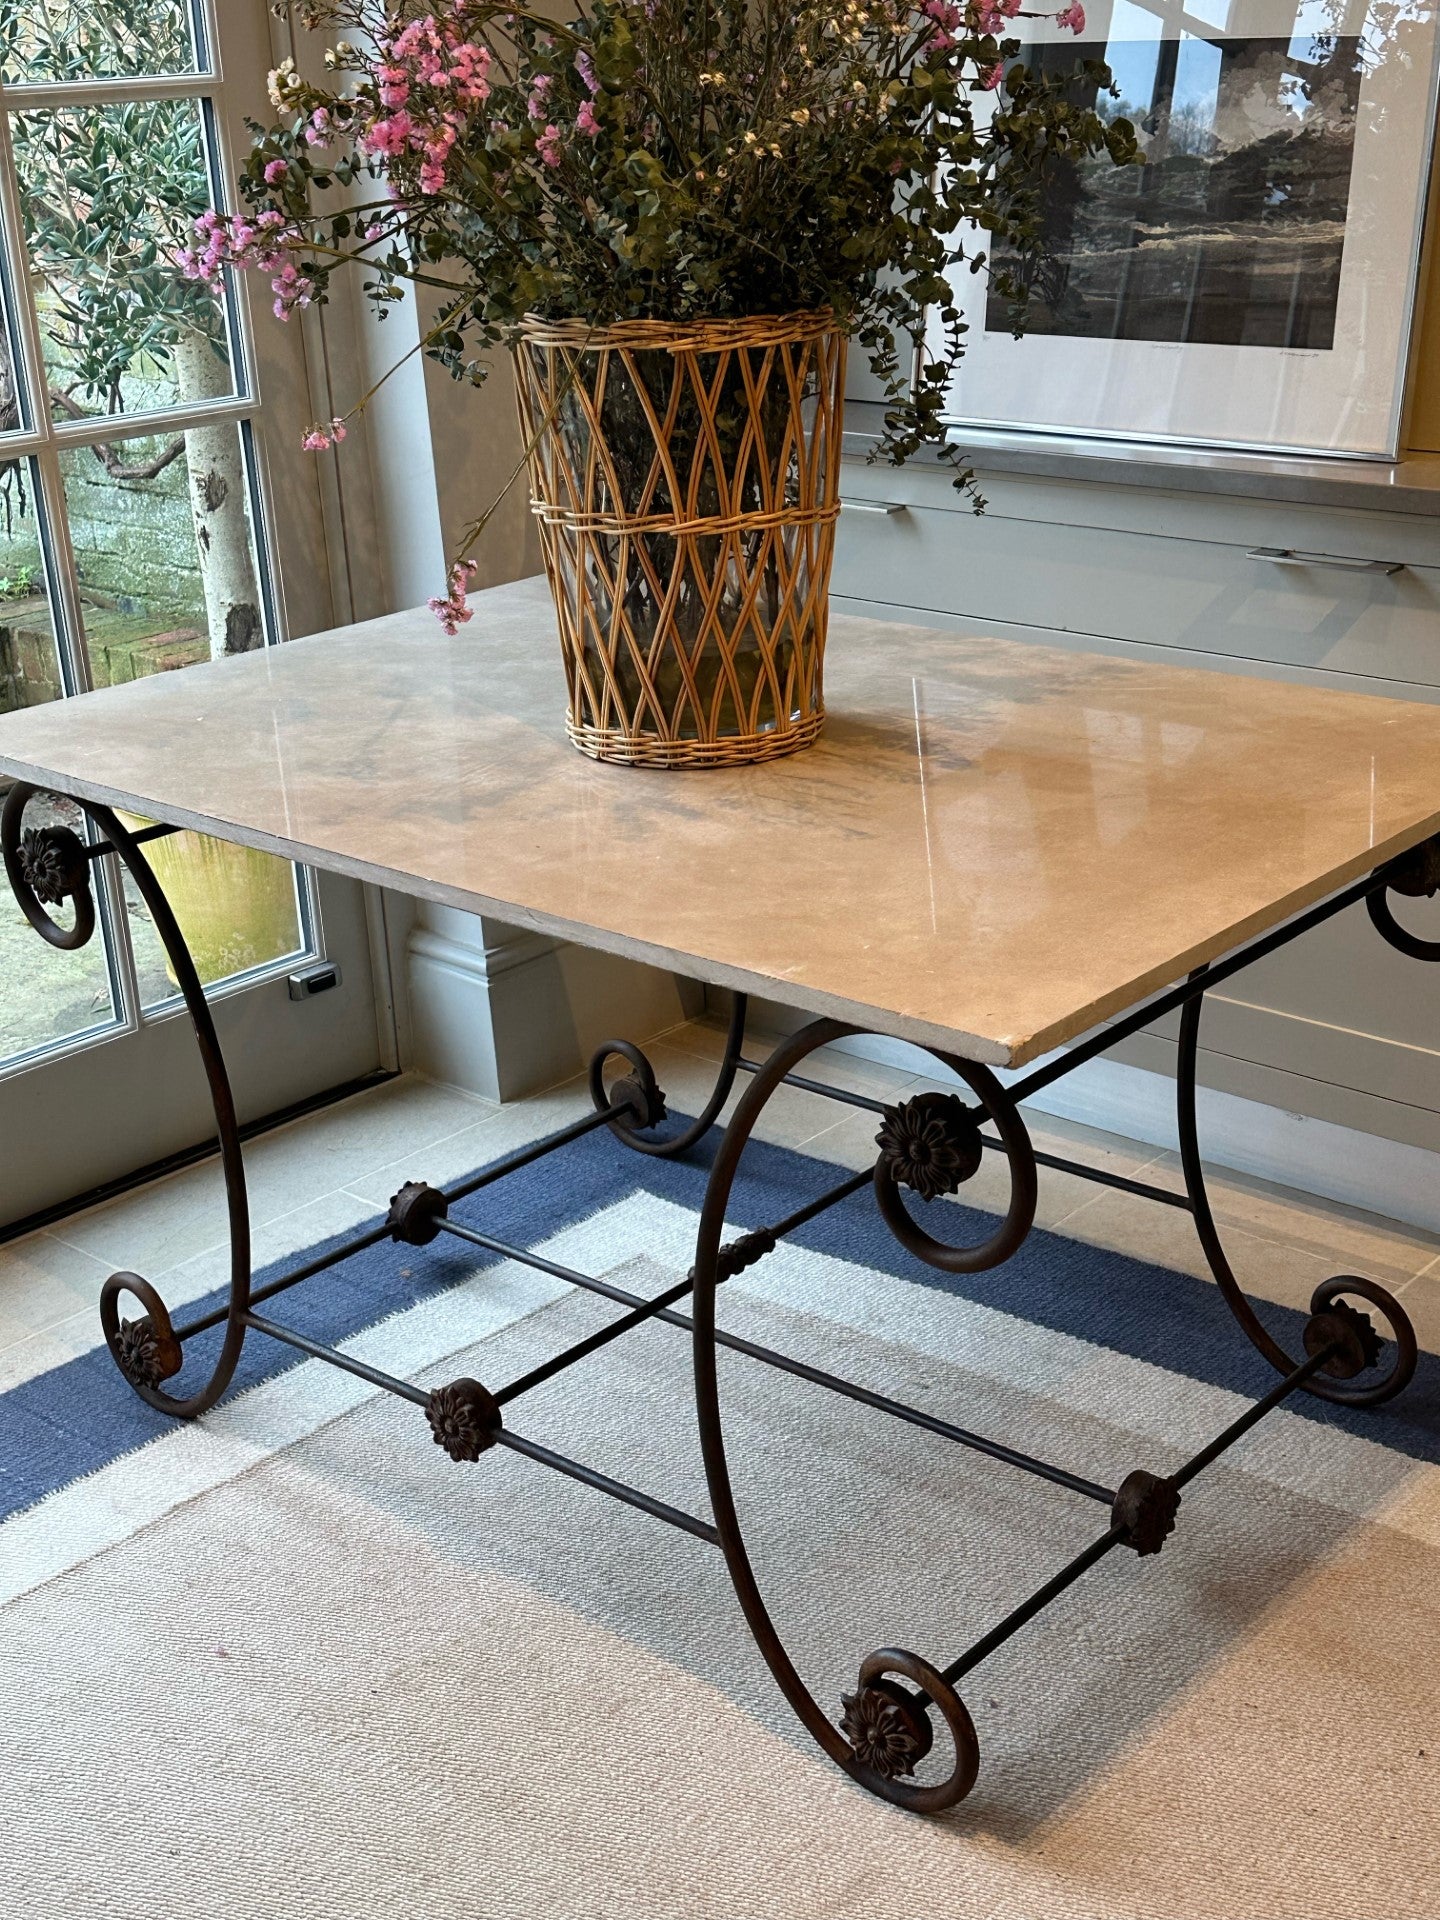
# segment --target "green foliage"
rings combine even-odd
[[[944,437],[941,415],[965,333],[951,285],[960,269],[991,270],[990,251],[1004,243],[1006,266],[995,278],[1020,308],[1043,242],[1043,187],[1057,160],[1106,153],[1119,165],[1134,158],[1133,128],[1075,104],[1067,86],[1025,67],[1018,42],[995,35],[1015,7],[924,8],[897,0],[587,0],[568,23],[486,0],[323,0],[302,9],[311,24],[358,28],[370,54],[340,40],[328,56],[337,84],[311,85],[287,66],[271,78],[281,123],[261,129],[241,183],[247,202],[304,270],[303,299],[320,299],[340,263],[361,261],[370,297],[383,307],[406,279],[441,288],[448,297],[429,350],[459,376],[484,377],[477,356],[512,337],[527,312],[604,322],[832,309],[866,350],[887,396],[885,452],[897,460]],[[486,51],[486,96],[459,107],[449,66],[459,47]]]
[[[88,0],[0,0],[0,71],[6,83],[81,80],[102,76],[133,76],[192,71],[195,61],[189,0],[127,0],[123,8]]]
[[[31,565],[26,565],[16,569],[13,574],[0,577],[0,600],[21,600],[30,598],[43,591],[43,583],[38,567]]]
[[[179,274],[173,259],[212,195],[195,104],[165,100],[17,113],[11,123],[31,265],[43,284],[42,313],[74,390],[101,406],[119,410],[121,377],[142,357],[163,370],[181,333],[197,331],[221,348],[224,328],[214,296]],[[182,72],[195,64],[186,6],[179,0],[135,0],[123,11],[75,0],[0,0],[0,57],[6,77],[65,80],[107,74]]]

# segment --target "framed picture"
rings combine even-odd
[[[1398,444],[1437,111],[1437,1],[1429,0],[1086,0],[1087,28],[1077,37],[1046,19],[1014,21],[1027,64],[1073,79],[1077,97],[1135,123],[1143,164],[1118,170],[1105,159],[1057,167],[1045,213],[1053,256],[1033,282],[1025,337],[1013,338],[1010,304],[979,275],[964,277],[970,343],[951,397],[955,424],[1394,459]],[[1087,58],[1108,64],[1121,97],[1100,96],[1079,70]]]

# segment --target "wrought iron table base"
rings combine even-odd
[[[1196,1059],[1204,994],[1213,986],[1362,898],[1379,933],[1411,958],[1440,960],[1440,942],[1424,941],[1397,922],[1387,896],[1440,892],[1440,838],[1417,849],[1151,1001],[1005,1088],[985,1066],[937,1052],[974,1098],[929,1091],[891,1106],[797,1072],[814,1051],[858,1030],[819,1019],[780,1044],[763,1064],[745,1057],[746,1000],[737,995],[715,1087],[702,1113],[678,1135],[664,1136],[665,1103],[646,1055],[626,1040],[607,1043],[590,1065],[591,1112],[447,1189],[412,1181],[397,1192],[384,1222],[264,1284],[253,1288],[244,1167],[231,1088],[204,992],[176,921],[142,848],[169,827],[130,832],[107,806],[83,801],[90,838],[61,827],[23,828],[33,787],[12,789],[0,818],[0,844],[12,890],[33,927],[54,946],[74,951],[94,935],[94,875],[103,862],[123,862],[151,913],[193,1024],[212,1097],[230,1218],[231,1280],[226,1306],[175,1326],[161,1296],[140,1274],[115,1273],[102,1288],[101,1323],[110,1352],[131,1386],[152,1406],[183,1419],[205,1413],[228,1388],[245,1338],[253,1331],[351,1373],[424,1409],[434,1441],[455,1461],[474,1461],[495,1446],[512,1449],[721,1549],[753,1635],[789,1703],[833,1761],[867,1790],[917,1812],[936,1812],[964,1800],[978,1776],[980,1744],[956,1684],[1117,1547],[1145,1557],[1160,1552],[1175,1524],[1183,1488],[1298,1391],[1361,1408],[1401,1392],[1417,1365],[1416,1335],[1402,1307],[1386,1289],[1363,1276],[1337,1275],[1315,1289],[1300,1356],[1287,1354],[1261,1322],[1232,1273],[1207,1195],[1196,1126]],[[977,1272],[999,1265],[1023,1243],[1033,1222],[1040,1164],[1190,1212],[1221,1295],[1243,1330],[1280,1376],[1271,1390],[1179,1469],[1163,1476],[1137,1466],[1115,1489],[716,1326],[717,1287],[767,1256],[791,1232],[870,1185],[887,1226],[918,1259],[947,1272]],[[896,1647],[869,1653],[834,1719],[814,1697],[779,1640],[751,1565],[731,1490],[715,1366],[722,1346],[1098,1502],[1105,1510],[1104,1528],[1082,1552],[945,1667]],[[613,1322],[505,1384],[460,1379],[428,1391],[369,1366],[257,1311],[263,1304],[357,1252],[387,1239],[421,1247],[448,1235],[591,1291],[625,1309]],[[649,1300],[482,1232],[452,1217],[453,1205],[605,1126],[630,1150],[673,1158],[708,1134],[742,1072],[751,1079],[725,1129],[708,1181],[691,1272]],[[507,1411],[529,1391],[652,1319],[690,1333],[703,1457],[714,1519],[699,1517],[516,1432]],[[1019,1107],[1023,1100],[1166,1012],[1181,1010],[1177,1091],[1183,1194],[1034,1150]],[[802,1088],[876,1114],[878,1156],[872,1169],[852,1175],[774,1224],[722,1241],[727,1204],[742,1154],[769,1100],[782,1084]],[[958,1248],[933,1237],[913,1219],[903,1196],[955,1195],[989,1151],[1005,1154],[1012,1178],[1008,1212],[987,1240]],[[206,1384],[181,1399],[166,1391],[193,1337],[223,1326],[221,1347]],[[938,1714],[954,1751],[939,1779],[916,1777],[934,1744]],[[73,901],[74,925],[64,929],[47,910]],[[1377,1309],[1389,1328],[1386,1340],[1353,1299]],[[144,1309],[139,1319],[120,1316],[126,1293]],[[628,1071],[607,1082],[606,1065],[618,1058]]]

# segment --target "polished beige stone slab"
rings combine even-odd
[[[477,620],[451,641],[420,611],[0,719],[0,771],[459,906],[1000,1064],[1024,1064],[1440,829],[1440,708],[843,617],[834,621],[827,687],[831,723],[816,749],[758,769],[674,774],[596,766],[565,743],[561,670],[548,594],[538,580],[476,596]]]

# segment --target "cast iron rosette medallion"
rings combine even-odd
[[[45,905],[59,906],[86,883],[88,864],[83,844],[74,832],[62,825],[26,829],[21,836],[19,854],[21,874],[38,899]]]
[[[132,1385],[157,1387],[180,1370],[183,1357],[179,1344],[168,1329],[158,1328],[148,1314],[136,1320],[121,1319],[116,1340],[116,1358],[122,1372]]]
[[[653,1076],[636,1073],[623,1077],[612,1084],[609,1091],[612,1104],[625,1106],[632,1117],[630,1124],[646,1130],[660,1125],[667,1115],[665,1096]]]
[[[1377,1405],[1399,1394],[1413,1377],[1418,1359],[1418,1339],[1404,1307],[1386,1287],[1362,1276],[1350,1274],[1327,1279],[1315,1289],[1310,1302],[1311,1317],[1304,1330],[1303,1345],[1312,1358],[1329,1346],[1336,1350],[1308,1384],[1308,1390],[1336,1403],[1362,1406]],[[1367,1312],[1355,1308],[1346,1295],[1368,1303],[1386,1324],[1383,1333]]]
[[[1378,1365],[1383,1351],[1382,1339],[1370,1317],[1338,1296],[1307,1321],[1303,1334],[1303,1342],[1307,1355],[1313,1357],[1329,1348],[1335,1349],[1322,1370],[1333,1378],[1349,1380]]]
[[[495,1435],[503,1423],[500,1406],[488,1389],[473,1379],[463,1378],[430,1391],[425,1411],[435,1444],[443,1448],[453,1461],[474,1462],[495,1443]]]
[[[842,1697],[842,1715],[839,1724],[860,1763],[889,1781],[912,1773],[932,1742],[928,1719],[914,1703],[908,1704],[902,1689],[883,1678]]]
[[[117,1367],[130,1386],[157,1405],[169,1406],[168,1397],[160,1392],[163,1383],[182,1371],[184,1353],[163,1298],[141,1275],[123,1271],[108,1277],[101,1288],[100,1317],[106,1344]],[[120,1317],[119,1302],[128,1293],[145,1309],[139,1318]]]
[[[979,1170],[983,1155],[979,1125],[973,1112],[956,1096],[932,1090],[886,1110],[876,1141],[895,1181],[928,1200],[954,1193]]]
[[[96,913],[86,844],[68,826],[23,827],[25,809],[38,790],[19,783],[11,789],[0,812],[0,849],[11,890],[30,925],[51,945],[63,951],[75,951],[86,945],[95,931]],[[74,901],[74,926],[66,929],[51,918],[48,908],[61,906],[67,900]]]
[[[1174,1528],[1181,1496],[1171,1481],[1143,1470],[1134,1470],[1125,1478],[1116,1494],[1112,1509],[1112,1523],[1126,1528],[1126,1543],[1140,1556],[1158,1554]]]
[[[645,1154],[665,1150],[664,1143],[639,1141],[632,1136],[659,1126],[667,1116],[665,1097],[658,1084],[651,1062],[641,1049],[626,1040],[605,1041],[591,1057],[588,1075],[591,1098],[597,1111],[609,1113],[610,1131]],[[603,1069],[613,1056],[624,1060],[631,1071],[607,1086]]]
[[[870,1792],[917,1813],[939,1812],[962,1801],[974,1786],[980,1763],[979,1744],[970,1714],[951,1683],[928,1661],[903,1649],[887,1648],[868,1655],[861,1664],[856,1691],[843,1697],[839,1729],[850,1749],[835,1756]],[[923,1782],[912,1777],[930,1754],[936,1738],[935,1719],[942,1721],[954,1754],[943,1777]]]

